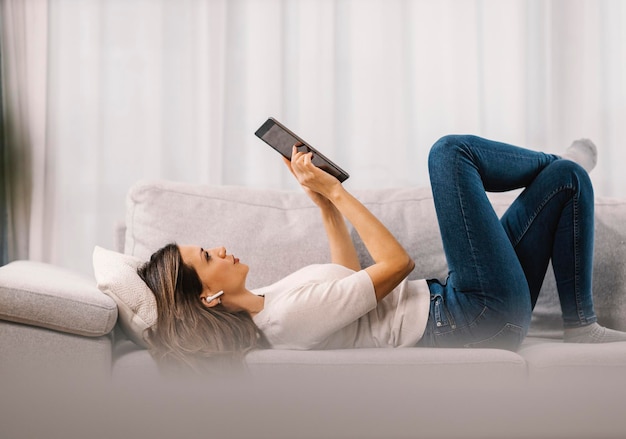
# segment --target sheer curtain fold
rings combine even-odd
[[[45,193],[46,165],[46,85],[47,63],[47,1],[43,0],[22,1],[16,0],[3,0],[0,4],[1,25],[2,77],[3,98],[4,156],[2,175],[7,214],[6,219],[6,261],[29,258],[37,260],[44,260],[46,244],[44,218],[47,205]]]
[[[268,115],[279,118],[351,172],[347,185],[357,188],[428,184],[426,159],[430,145],[446,133],[472,133],[539,149],[560,151],[576,137],[592,137],[601,149],[601,158],[593,177],[598,195],[619,196],[626,180],[618,164],[626,157],[620,145],[626,134],[626,7],[621,0],[168,0],[2,0],[2,44],[5,120],[10,120],[12,170],[21,169],[10,191],[16,257],[33,257],[90,272],[93,245],[113,246],[113,225],[124,218],[126,191],[136,180],[160,178],[211,184],[296,189],[277,155],[252,134]],[[210,237],[202,245],[219,244],[219,237]]]

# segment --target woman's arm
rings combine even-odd
[[[361,270],[360,262],[355,248],[344,218],[340,211],[328,199],[304,186],[303,189],[320,209],[321,216],[328,239],[331,257],[331,262],[342,265],[355,271]],[[291,162],[285,158],[285,161],[292,173],[296,176],[291,166]]]
[[[374,285],[377,301],[381,300],[395,288],[414,268],[414,262],[406,251],[384,225],[362,204],[347,191],[336,178],[317,168],[311,162],[311,153],[300,153],[294,148],[292,155],[291,167],[297,179],[302,186],[322,196],[334,205],[338,212],[350,221],[359,234],[375,263],[365,269],[371,278]]]
[[[330,208],[326,209],[321,209],[322,220],[328,237],[331,256],[331,262],[342,265],[355,271],[361,270],[360,262],[353,242],[347,227],[343,216],[339,210],[330,202]]]

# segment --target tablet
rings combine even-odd
[[[342,169],[314,148],[275,119],[271,117],[254,133],[258,137],[289,160],[291,159],[292,147],[297,144],[302,144],[298,147],[298,151],[313,152],[312,163],[317,167],[334,176],[341,182],[349,178],[349,174]]]

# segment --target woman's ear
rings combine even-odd
[[[221,303],[221,299],[219,298],[224,294],[223,290],[216,293],[217,294],[201,297],[204,306],[209,307],[213,307]]]

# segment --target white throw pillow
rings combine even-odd
[[[130,255],[123,254],[96,246],[93,253],[93,260],[94,272],[98,288],[105,294],[111,297],[116,303],[118,307],[119,321],[121,327],[128,337],[141,346],[148,347],[143,333],[156,323],[157,317],[156,299],[151,291],[137,273],[137,268],[145,262],[140,259]]]

